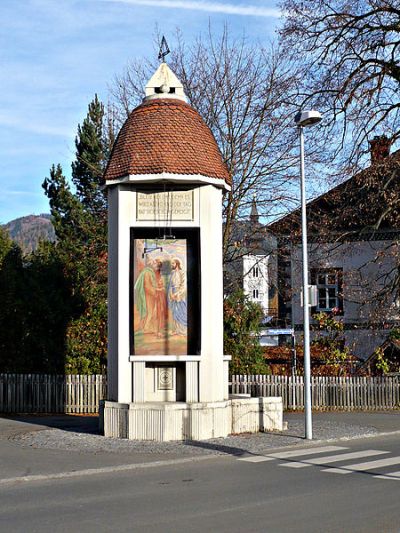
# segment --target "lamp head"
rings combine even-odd
[[[301,111],[297,113],[294,119],[297,126],[300,127],[304,127],[311,126],[321,121],[322,117],[320,113],[319,112],[314,110],[309,110],[311,111]]]

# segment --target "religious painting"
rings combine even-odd
[[[133,279],[132,286],[134,355],[188,355],[188,285],[187,280],[188,252],[187,239],[175,239],[134,238],[132,259],[133,263]]]

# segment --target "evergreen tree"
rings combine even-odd
[[[81,236],[81,231],[85,217],[83,206],[76,196],[72,193],[65,177],[63,174],[62,167],[58,164],[57,166],[53,165],[50,170],[50,176],[44,180],[43,187],[49,200],[53,226],[55,230],[56,236],[59,241],[70,240],[78,240]]]
[[[1,296],[0,317],[0,367],[1,371],[8,371],[15,372],[24,353],[23,347],[24,335],[24,317],[23,284],[22,253],[18,245],[12,243],[5,231],[0,228],[0,292]]]
[[[58,240],[55,250],[64,266],[65,275],[73,288],[73,295],[81,300],[81,312],[69,324],[66,334],[66,371],[76,373],[98,373],[104,368],[106,355],[107,291],[107,222],[106,196],[99,187],[101,177],[104,169],[110,140],[104,142],[103,133],[104,107],[96,96],[89,106],[87,115],[82,125],[78,127],[78,134],[76,138],[76,159],[72,164],[72,178],[77,194],[72,192],[63,174],[60,166],[53,166],[43,185],[50,202],[51,211]]]
[[[77,197],[87,211],[99,215],[103,215],[106,207],[106,198],[104,193],[99,187],[105,164],[105,144],[103,137],[104,106],[98,99],[96,94],[94,100],[89,104],[87,115],[83,122],[82,126],[78,124],[78,134],[75,140],[76,152],[76,161],[72,163],[72,180],[76,188],[77,193]]]
[[[5,229],[0,226],[0,267],[1,267],[5,257],[6,257],[8,253],[11,249],[13,245],[13,243],[8,233]]]
[[[25,336],[24,345],[24,368],[19,370],[26,372],[63,373],[65,368],[66,354],[66,333],[70,323],[81,312],[82,304],[79,294],[74,297],[70,280],[65,275],[65,267],[57,252],[57,247],[54,243],[42,242],[37,250],[25,258],[24,265],[24,288],[25,314],[24,325],[25,329],[29,334]]]

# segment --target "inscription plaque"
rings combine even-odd
[[[186,221],[192,221],[194,217],[193,210],[193,190],[183,191],[154,192],[150,193],[138,192],[137,195],[136,217],[138,221],[169,221],[173,220]]]

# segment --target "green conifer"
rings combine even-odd
[[[72,164],[72,180],[76,188],[78,198],[87,211],[103,216],[106,206],[106,196],[100,188],[101,179],[105,168],[105,144],[103,138],[104,105],[98,100],[97,93],[93,101],[89,104],[87,115],[83,122],[82,126],[78,124],[78,133],[75,140],[76,152],[76,159]]]
[[[103,139],[104,107],[96,95],[94,99],[89,105],[87,115],[82,124],[78,126],[78,133],[75,141],[76,151],[76,158],[72,165],[72,180],[77,193],[72,192],[60,166],[53,166],[43,185],[50,202],[51,211],[58,240],[55,250],[64,266],[65,275],[72,287],[74,296],[79,299],[81,307],[77,316],[73,316],[66,331],[65,370],[69,373],[99,373],[104,369],[106,356],[107,290],[107,207],[105,194],[100,187],[100,183],[111,141]]]

